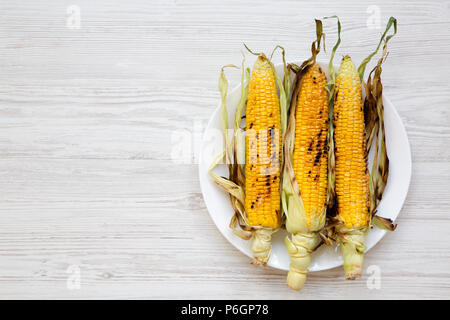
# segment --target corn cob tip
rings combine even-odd
[[[263,228],[256,230],[253,234],[253,239],[251,249],[253,253],[254,257],[253,256],[252,264],[260,266],[265,266],[269,260],[272,246],[271,245],[271,237],[275,230],[271,228]]]
[[[306,275],[307,274],[294,271],[289,271],[287,276],[287,280],[286,281],[289,288],[296,290],[300,290],[303,286],[306,281]]]
[[[291,239],[288,237],[285,238],[285,242],[287,250],[290,255],[290,269],[287,278],[287,285],[291,288],[297,290],[301,289],[305,283],[311,258],[310,255],[318,245],[320,242],[320,238],[317,233],[295,233],[291,235]]]
[[[346,280],[356,280],[356,279],[361,277],[362,273],[362,271],[360,267],[355,266],[355,268],[351,270],[347,271],[346,272],[346,276],[345,274]]]
[[[345,276],[347,280],[354,280],[361,277],[362,273],[364,256],[364,252],[365,248],[363,244],[365,239],[366,231],[368,230],[362,229],[364,230],[354,231],[345,235],[346,238],[343,242],[341,238],[341,242],[344,264]]]
[[[353,254],[351,261],[346,261],[348,262],[344,263],[345,277],[348,280],[354,280],[360,277],[361,277],[362,273],[363,261],[363,254]]]

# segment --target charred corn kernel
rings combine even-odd
[[[295,137],[293,159],[293,167],[305,210],[308,227],[316,220],[323,211],[326,199],[327,191],[327,145],[328,123],[328,94],[326,90],[326,86],[327,80],[325,75],[318,64],[313,64],[304,74],[301,81],[297,104],[296,115]]]
[[[367,226],[370,218],[369,211],[369,177],[367,166],[366,144],[361,82],[359,75],[355,66],[349,56],[343,58],[336,80],[334,115],[334,135],[335,143],[336,175],[335,186],[338,202],[337,212],[339,217],[344,223],[347,228],[359,228]]]
[[[270,62],[264,56],[259,56],[253,68],[249,84],[246,114],[246,157],[245,208],[250,226],[259,226],[275,228],[279,225],[280,219],[280,152],[281,144],[279,100],[277,94],[276,80]]]

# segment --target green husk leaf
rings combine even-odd
[[[219,79],[218,86],[221,96],[221,108],[222,122],[224,138],[225,154],[225,160],[227,165],[230,169],[232,153],[231,150],[231,145],[229,140],[228,131],[229,127],[228,120],[228,113],[226,100],[228,88],[228,82],[224,73],[225,68],[239,68],[236,66],[231,64],[225,66],[221,68]]]
[[[340,38],[341,32],[341,24],[338,16],[335,15],[327,17],[324,17],[324,19],[329,19],[336,18],[337,20],[338,38],[334,46],[333,47],[328,68],[329,74],[332,81],[335,81],[336,73],[335,75],[335,70],[333,64],[334,57],[337,50],[341,42],[341,36]],[[333,90],[335,82],[332,82],[327,85],[333,85]]]
[[[390,17],[386,26],[386,28],[383,34],[375,51],[374,51],[368,56],[363,60],[358,68],[358,72],[362,80],[364,77],[365,70],[367,65],[375,54],[377,53],[384,39],[385,39],[385,46],[389,40],[397,33],[397,21],[394,17]],[[394,27],[394,33],[386,37],[387,33],[392,26]]]
[[[258,53],[253,51],[244,43],[243,44],[244,46],[248,52],[256,56],[264,56],[265,58],[265,54],[261,52],[262,53]]]
[[[242,65],[241,66],[242,70],[241,77],[241,96],[239,100],[238,104],[236,108],[233,132],[233,162],[232,169],[230,173],[230,179],[236,182],[240,186],[245,190],[245,182],[244,165],[243,165],[245,157],[245,137],[241,128],[242,115],[245,108],[248,94],[248,84],[250,76],[250,71],[244,67],[245,59],[245,55],[243,55]]]
[[[282,53],[282,59],[283,63],[284,73],[283,81],[281,81],[276,73],[274,66],[272,65],[277,81],[278,85],[280,89],[280,109],[281,117],[282,137],[284,136],[287,126],[287,119],[288,107],[290,106],[291,88],[291,84],[290,69],[286,62],[285,55],[285,50],[281,45],[277,45],[274,49],[271,55],[272,60],[272,56],[277,49],[281,49]]]

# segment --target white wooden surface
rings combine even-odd
[[[380,9],[382,29],[390,14],[399,18],[399,33],[390,44],[390,54],[384,69],[385,92],[396,106],[407,128],[413,155],[413,175],[409,195],[399,218],[397,231],[389,234],[367,255],[366,266],[377,265],[381,271],[381,289],[368,290],[366,278],[352,282],[344,281],[341,268],[311,274],[304,291],[294,292],[285,287],[285,272],[255,267],[219,234],[207,213],[200,191],[196,164],[177,164],[172,161],[171,139],[174,132],[200,130],[220,100],[216,83],[220,65],[240,62],[243,40],[254,49],[267,51],[277,44],[285,45],[289,60],[306,58],[314,32],[313,18],[338,14],[343,24],[343,43],[338,55],[350,53],[357,63],[373,48],[382,30],[367,28],[368,6],[358,1],[230,1],[78,0],[72,1],[0,1],[0,298],[234,298],[238,299],[383,298],[450,298],[450,148],[450,86],[448,81],[450,45],[449,1],[372,1]],[[67,28],[67,8],[72,4],[81,9],[81,29]],[[78,265],[81,275],[80,289],[69,290],[67,268]],[[330,45],[335,37],[334,21],[325,25]],[[230,74],[231,86],[237,85],[238,73]]]

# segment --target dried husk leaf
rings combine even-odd
[[[271,58],[276,49],[280,49],[282,53],[283,66],[284,70],[284,75],[283,80],[280,79],[275,70],[275,68],[272,62],[271,63],[272,68],[280,91],[280,118],[282,131],[280,136],[284,137],[286,131],[287,125],[287,120],[288,108],[290,104],[291,86],[290,69],[289,69],[285,59],[285,50],[282,46],[277,45],[274,49],[271,56]],[[282,155],[281,163],[283,166],[283,153]]]
[[[242,203],[244,203],[244,190],[238,185],[232,181],[227,178],[218,175],[213,172],[213,170],[223,159],[225,155],[225,150],[218,155],[212,163],[209,169],[209,174],[213,181],[227,191],[231,196],[236,198],[236,199]]]
[[[392,220],[388,218],[385,218],[375,215],[372,218],[372,223],[379,228],[382,229],[390,231],[394,231],[398,225],[392,222]]]
[[[209,174],[213,181],[229,193],[232,207],[235,213],[231,220],[230,225],[234,232],[244,238],[248,236],[241,227],[248,225],[247,217],[244,211],[244,205],[245,193],[244,189],[245,179],[242,167],[239,163],[238,159],[238,155],[241,151],[243,142],[241,136],[240,122],[242,111],[244,107],[248,91],[248,87],[245,83],[246,70],[243,68],[244,59],[242,63],[241,90],[241,97],[236,108],[235,122],[231,138],[228,131],[228,113],[226,100],[228,87],[228,83],[223,70],[228,67],[239,68],[233,65],[228,65],[222,68],[219,78],[219,90],[221,94],[221,109],[224,143],[224,149],[213,161],[209,169]],[[214,173],[215,167],[225,158],[229,173],[229,178],[221,177]]]
[[[360,76],[361,79],[364,79],[365,68],[372,58],[378,51],[383,41],[385,41],[385,45],[383,46],[386,46],[389,40],[396,34],[397,30],[397,21],[394,17],[390,17],[386,26],[386,28],[383,34],[380,39],[379,43],[375,51],[374,51],[368,56],[363,60],[358,68],[358,72]],[[392,26],[394,29],[394,33],[386,37],[387,33],[390,29]]]
[[[383,40],[384,42],[382,54],[374,68],[370,72],[366,83],[363,83],[365,88],[366,95],[364,103],[364,107],[367,145],[367,156],[374,146],[373,164],[370,173],[370,181],[369,185],[370,197],[370,211],[373,216],[372,223],[386,230],[395,230],[395,225],[388,219],[380,217],[374,215],[383,195],[387,183],[389,172],[389,160],[386,147],[386,139],[384,121],[384,109],[382,92],[383,86],[381,81],[382,65],[387,57],[387,42],[397,33],[397,22],[395,18],[391,17],[388,23],[385,31],[376,50],[364,60],[359,68],[360,72],[364,73],[363,63],[368,64],[366,60],[371,58],[378,50]],[[384,38],[392,25],[394,28],[394,33]]]

